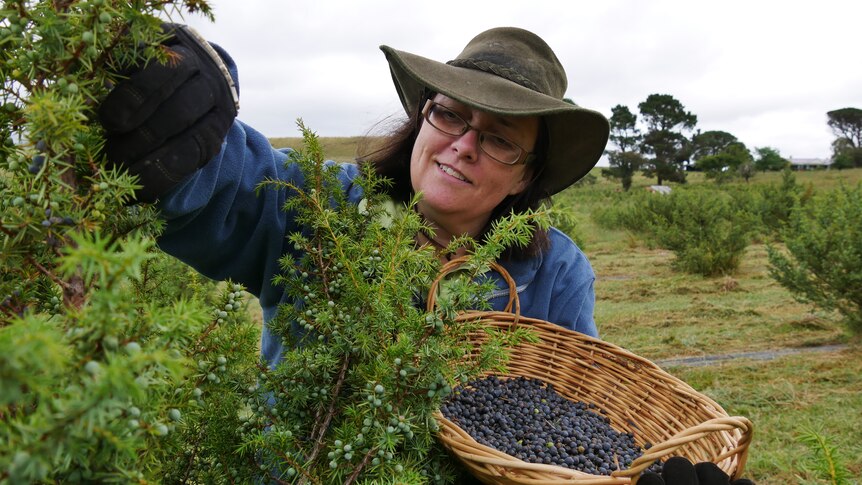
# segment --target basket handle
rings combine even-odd
[[[752,439],[753,425],[748,418],[741,416],[724,417],[714,418],[684,430],[678,433],[669,439],[653,446],[639,458],[634,461],[628,469],[614,472],[612,476],[638,476],[651,465],[654,461],[672,453],[684,445],[698,440],[712,433],[739,430],[743,435],[734,448],[726,450],[713,460],[717,463],[736,454],[739,454],[739,461],[731,479],[739,478],[743,471],[747,458],[749,445]]]
[[[427,309],[430,313],[435,308],[440,284],[446,276],[456,270],[470,259],[466,256],[460,256],[449,261],[443,266],[429,288],[427,303]],[[502,276],[503,280],[507,283],[509,300],[503,311],[509,313],[515,313],[515,322],[517,322],[520,316],[520,305],[515,281],[504,267],[496,262],[491,262],[489,266]]]

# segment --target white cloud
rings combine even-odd
[[[816,2],[761,0],[694,1],[676,0],[649,1],[609,0],[603,2],[539,0],[527,2],[510,0],[410,2],[399,0],[334,0],[286,2],[278,0],[215,1],[216,22],[212,25],[198,18],[185,19],[209,38],[225,47],[236,59],[240,72],[242,96],[241,118],[269,136],[295,136],[294,120],[299,117],[322,136],[362,135],[376,122],[400,110],[380,43],[443,61],[454,58],[473,35],[493,26],[514,25],[537,32],[554,48],[570,76],[568,96],[580,104],[610,115],[611,107],[623,103],[636,113],[637,104],[653,93],[671,94],[698,116],[700,130],[718,129],[734,134],[750,148],[769,145],[789,157],[826,157],[834,136],[826,125],[826,111],[849,106],[862,107],[862,63],[858,62],[858,21],[862,16],[862,3],[855,0],[823,0]]]

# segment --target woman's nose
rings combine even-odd
[[[470,128],[464,133],[456,138],[453,142],[453,147],[458,153],[460,157],[472,161],[477,161],[480,149],[479,144],[480,134],[474,129]]]

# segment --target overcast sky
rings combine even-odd
[[[637,105],[653,93],[672,95],[698,117],[697,129],[727,131],[751,148],[768,146],[778,149],[784,157],[823,158],[830,156],[834,135],[827,126],[826,111],[846,107],[862,108],[862,0],[777,1],[739,0],[711,1],[681,0],[557,0],[437,0],[420,2],[404,0],[211,0],[217,18],[213,24],[197,16],[183,19],[230,52],[239,66],[241,93],[240,118],[268,136],[298,136],[295,123],[297,117],[321,136],[349,136],[365,134],[377,123],[402,113],[380,44],[442,61],[452,60],[475,34],[495,26],[515,26],[531,30],[546,40],[563,63],[569,79],[567,98],[610,116],[612,107],[621,103],[637,114]]]

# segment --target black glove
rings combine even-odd
[[[636,483],[640,485],[755,485],[752,481],[744,478],[731,481],[729,476],[713,463],[709,462],[702,462],[694,465],[684,457],[671,457],[664,463],[661,475],[651,472],[644,472]]]
[[[171,52],[171,57],[165,65],[153,60],[134,72],[110,92],[99,108],[99,118],[106,131],[105,151],[110,165],[126,167],[130,173],[139,177],[139,184],[144,185],[135,196],[139,202],[153,202],[190,174],[205,164],[219,152],[223,140],[237,114],[238,106],[238,94],[228,69],[217,52],[195,32],[187,26],[168,24],[164,27],[171,37],[163,43]]]

